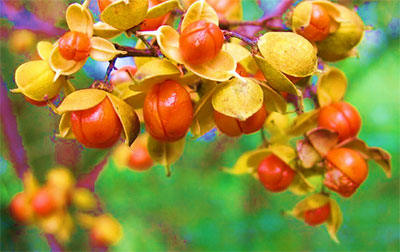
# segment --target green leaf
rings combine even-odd
[[[248,78],[242,79],[233,78],[232,80],[223,83],[218,86],[213,95],[212,100],[212,104],[214,109],[219,112],[225,115],[236,118],[242,121],[246,120],[248,118],[258,111],[263,105],[263,96],[262,88],[257,83],[252,80]]]

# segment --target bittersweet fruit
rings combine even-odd
[[[219,130],[223,133],[227,135],[232,137],[239,136],[242,134],[250,134],[255,132],[261,129],[266,118],[267,113],[263,105],[256,113],[244,121],[241,121],[235,118],[225,115],[214,110],[214,120]]]
[[[115,86],[119,84],[127,82],[131,82],[133,81],[133,77],[135,74],[137,70],[138,69],[134,66],[125,66],[118,69],[118,70],[111,73],[110,79],[110,83],[114,86]]]
[[[9,208],[10,209],[10,213],[13,219],[18,222],[23,224],[27,224],[31,222],[33,219],[33,210],[28,198],[26,194],[22,192],[16,194],[11,201]]]
[[[317,4],[312,4],[312,9],[310,22],[308,26],[296,30],[296,33],[303,36],[304,37],[310,41],[314,42],[317,41],[321,41],[325,39],[329,34],[330,24],[330,17],[327,11],[321,6]]]
[[[121,226],[118,221],[108,214],[104,214],[99,216],[95,219],[94,224],[90,231],[90,238],[92,246],[99,248],[100,247],[107,247],[111,245],[115,244],[121,239],[122,235],[122,230]]]
[[[329,129],[338,133],[339,135],[339,141],[342,141],[346,139],[351,137],[355,137],[358,133],[361,127],[361,118],[359,112],[353,106],[346,102],[339,102],[323,107],[319,113],[318,120],[318,126]]]
[[[118,116],[110,100],[107,97],[97,105],[87,110],[79,110],[71,112],[71,128],[78,142],[90,148],[106,148],[110,147],[119,139],[122,129],[122,125]]]
[[[62,57],[68,60],[80,61],[85,60],[89,56],[91,48],[91,43],[89,37],[85,34],[80,32],[74,31],[69,31],[62,36],[59,41],[59,51]]]
[[[152,167],[153,165],[153,161],[146,146],[142,143],[138,143],[137,145],[136,142],[132,148],[131,153],[129,156],[128,164],[131,169],[139,171],[143,171],[148,169]]]
[[[350,197],[356,190],[360,185],[366,178],[368,174],[368,167],[366,162],[363,158],[357,151],[347,148],[336,148],[329,151],[325,158],[327,162],[327,172],[325,173],[325,177],[324,184],[330,189],[337,192],[344,197]]]
[[[191,64],[196,65],[202,64],[207,62],[213,59],[218,55],[221,50],[224,40],[223,34],[221,30],[218,26],[213,23],[207,22],[203,20],[198,20],[200,21],[193,22],[182,31],[179,41],[179,45],[180,51],[185,61]]]
[[[295,171],[291,169],[289,165],[288,165],[282,160],[274,154],[271,154],[265,158],[259,165],[257,170],[259,178],[261,182],[267,190],[274,192],[279,192],[283,191],[289,187],[293,180],[295,176]]]
[[[98,7],[99,5],[100,12],[103,12],[105,8],[117,0],[99,0],[97,1],[98,3]]]
[[[144,102],[143,111],[144,120],[147,130],[152,137],[160,141],[177,141],[185,136],[191,124],[193,117],[193,106],[190,97],[190,95],[185,88],[175,81],[168,80],[161,83],[154,85],[146,97]]]
[[[323,206],[305,211],[304,216],[304,220],[308,225],[313,226],[319,225],[327,221],[330,216],[330,212],[331,212],[329,203],[328,203],[324,205]]]
[[[52,213],[57,207],[57,199],[55,199],[54,195],[50,190],[49,188],[44,187],[39,190],[33,197],[32,202],[33,211],[39,216],[46,216]]]

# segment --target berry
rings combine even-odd
[[[330,207],[330,203],[328,203],[318,208],[307,210],[304,214],[304,220],[308,225],[313,226],[319,225],[327,221],[330,216],[330,211],[331,211]]]
[[[132,82],[134,80],[132,79],[135,74],[137,70],[138,69],[134,66],[125,66],[118,69],[118,70],[111,73],[110,79],[110,83],[114,86],[115,86],[122,83],[128,82]]]
[[[28,198],[26,194],[22,192],[17,194],[16,194],[11,201],[9,208],[10,209],[10,213],[13,219],[17,222],[21,223],[26,224],[30,223],[33,219],[33,210],[31,206]]]
[[[119,139],[122,129],[122,125],[118,116],[114,109],[112,104],[107,97],[97,105],[89,109],[85,110],[71,111],[71,128],[78,142],[89,148],[106,148],[110,147]]]
[[[351,137],[355,137],[358,133],[361,127],[361,118],[359,113],[353,106],[348,103],[344,102],[339,102],[323,107],[319,113],[318,122],[318,126],[329,129],[338,133],[340,142],[346,139]]]
[[[103,12],[105,8],[114,2],[118,0],[97,0],[100,11],[101,12]]]
[[[330,17],[328,13],[324,8],[317,4],[312,4],[312,9],[310,23],[308,26],[301,29],[296,30],[296,33],[303,36],[304,37],[310,41],[314,42],[317,41],[321,41],[325,39],[329,34],[330,24]]]
[[[133,170],[142,171],[146,170],[152,167],[153,165],[153,160],[152,160],[147,148],[143,143],[139,143],[137,144],[135,143],[133,147],[129,156],[129,162],[128,160],[129,167],[133,169]]]
[[[50,189],[46,188],[42,188],[35,194],[32,200],[32,206],[35,213],[40,216],[46,216],[52,213],[56,208],[56,200],[50,190]]]
[[[192,23],[185,28],[181,34],[179,41],[179,45],[180,51],[185,61],[191,64],[196,65],[205,63],[213,59],[218,55],[221,50],[223,43],[224,39],[223,34],[219,27],[213,23],[208,22],[201,20]]]
[[[145,31],[157,30],[159,26],[163,25],[168,19],[170,15],[169,13],[159,17],[154,18],[144,19],[140,27],[141,27],[140,30]],[[155,0],[149,0],[149,8],[151,8],[161,3],[161,1]]]
[[[67,60],[81,61],[86,59],[90,55],[91,45],[89,37],[84,33],[73,31],[71,31],[66,33],[60,38],[59,43],[59,51],[62,57]]]
[[[279,192],[283,191],[289,187],[293,180],[295,175],[295,171],[290,168],[287,164],[274,154],[270,154],[259,164],[257,172],[258,172],[259,178],[261,182],[267,190],[274,192]]]
[[[244,121],[240,121],[233,117],[227,116],[214,110],[214,120],[219,130],[223,133],[227,135],[232,137],[239,136],[242,134],[250,134],[255,132],[261,129],[266,118],[267,113],[263,105],[257,112],[250,117]]]
[[[24,96],[25,100],[31,104],[39,107],[42,107],[47,105],[47,101],[40,101],[34,100],[30,98],[29,98],[26,96]],[[53,102],[57,99],[58,95],[57,95],[49,100],[51,100],[51,102]]]
[[[366,162],[358,152],[354,150],[346,148],[337,148],[328,152],[325,158],[327,162],[327,172],[325,173],[325,177],[324,184],[330,189],[340,194],[344,197],[350,197],[356,190],[360,185],[366,178],[368,174],[368,167]]]
[[[186,89],[176,82],[171,80],[168,80],[161,83],[154,85],[145,98],[143,110],[144,121],[146,125],[146,129],[152,137],[160,141],[175,141],[183,138],[186,134],[191,124],[193,117],[193,106],[190,98],[190,94],[186,91]]]

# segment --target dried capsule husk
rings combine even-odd
[[[66,84],[66,76],[61,76],[54,81],[55,74],[47,62],[43,60],[33,61],[27,62],[18,67],[15,73],[15,81],[18,87],[18,88],[10,91],[20,93],[33,100],[38,101],[45,101],[46,99],[50,99],[57,96],[62,86]]]
[[[258,42],[258,47],[263,57],[277,70],[287,75],[295,77],[304,77],[312,75],[315,71],[317,67],[317,57],[316,52],[312,44],[305,38],[295,33],[289,32],[268,32],[261,37]]]
[[[60,114],[63,114],[62,120],[60,122],[59,128],[61,137],[71,137],[71,127],[69,117],[64,115],[72,111],[81,110],[85,110],[93,107],[100,103],[104,98],[108,97],[111,103],[121,122],[124,131],[125,141],[129,146],[131,146],[139,133],[140,127],[140,123],[137,115],[132,107],[125,102],[119,98],[113,95],[102,90],[94,89],[83,89],[74,92],[67,96],[61,104],[57,109]]]
[[[340,18],[340,24],[339,28],[335,32],[331,34],[324,40],[316,43],[318,50],[318,54],[323,60],[330,61],[336,61],[352,56],[356,55],[355,47],[360,43],[364,35],[365,27],[361,19],[357,13],[341,5],[335,4],[335,5],[340,12],[339,20]]]

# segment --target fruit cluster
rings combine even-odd
[[[216,127],[220,133],[233,137],[260,132],[263,141],[259,148],[243,154],[232,169],[225,170],[234,174],[252,174],[269,192],[281,192],[287,190],[299,195],[310,195],[288,212],[312,226],[327,223],[330,236],[337,241],[336,233],[342,221],[340,208],[327,189],[345,197],[351,197],[365,180],[368,173],[367,160],[373,160],[382,166],[389,178],[391,170],[390,155],[382,149],[368,146],[357,137],[361,127],[361,117],[357,109],[343,100],[348,82],[343,72],[327,63],[355,55],[356,47],[363,37],[365,28],[357,13],[344,6],[324,0],[303,1],[290,9],[286,22],[290,24],[291,30],[271,26],[267,18],[252,23],[263,35],[250,37],[239,33],[250,24],[242,21],[241,1],[184,1],[184,8],[178,0],[159,1],[153,0],[97,0],[101,18],[95,24],[87,0],[82,4],[71,4],[66,11],[66,19],[69,29],[56,43],[39,42],[37,48],[41,60],[24,63],[15,72],[16,92],[22,93],[27,101],[35,105],[48,105],[61,116],[58,137],[75,139],[87,148],[111,148],[122,136],[126,143],[114,151],[114,163],[140,171],[150,168],[154,162],[165,166],[170,176],[170,166],[182,156],[187,133],[197,139]],[[29,222],[34,216],[46,216],[61,208],[66,209],[70,201],[59,203],[47,189],[41,189],[34,198],[18,195],[10,206],[16,220]],[[76,90],[70,78],[85,65],[88,56],[97,61],[110,61],[103,81],[96,81],[85,89]],[[100,224],[92,224],[91,236],[100,247],[115,243],[121,232],[108,233],[103,230],[120,230],[112,217],[95,217]],[[113,43],[108,40],[123,33],[137,37],[136,47],[125,46]],[[122,57],[134,57],[135,65],[115,69],[115,62]],[[304,99],[310,99],[315,106],[311,111],[304,111]],[[62,103],[56,108],[51,100],[59,96],[63,87]],[[21,212],[16,208],[31,204],[33,210]],[[141,123],[147,132],[138,137]],[[288,112],[288,106],[294,107],[296,111]],[[311,80],[313,76],[318,79],[317,84]],[[93,217],[82,217],[86,222]],[[265,131],[269,133],[269,140],[265,135]],[[179,21],[179,28],[173,25]]]
[[[59,242],[65,242],[69,241],[76,228],[76,222],[90,233],[91,243],[97,247],[107,247],[116,243],[122,236],[120,224],[110,215],[101,212],[98,207],[99,203],[94,194],[89,190],[83,187],[77,187],[74,177],[70,170],[64,167],[60,167],[51,169],[47,176],[46,184],[42,185],[35,179],[32,173],[26,172],[23,179],[24,185],[24,191],[16,194],[12,199],[9,207],[11,216],[17,223],[27,225],[35,225],[46,234],[52,234]],[[113,230],[112,235],[108,231]]]

